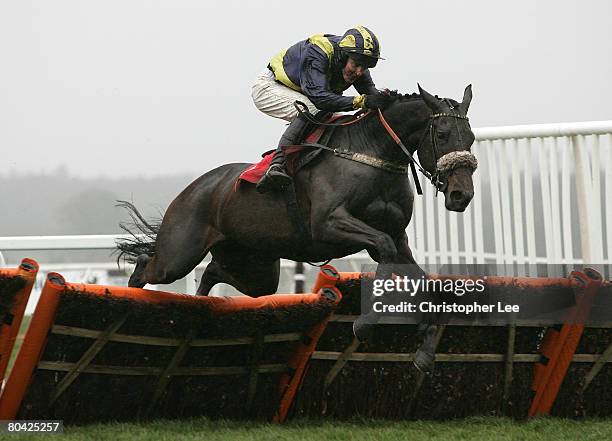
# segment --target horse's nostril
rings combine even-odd
[[[450,195],[452,201],[455,202],[461,202],[463,201],[465,197],[463,192],[455,190],[456,191],[452,191]]]

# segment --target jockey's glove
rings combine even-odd
[[[376,94],[362,95],[360,96],[363,97],[360,108],[367,109],[384,109],[390,105],[395,99],[395,97],[389,94],[383,93],[374,93]],[[354,104],[355,106],[355,99]]]
[[[357,95],[359,96],[355,96],[353,100],[353,108],[356,109],[365,109],[364,104],[366,95]]]

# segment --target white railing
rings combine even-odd
[[[417,197],[413,220],[407,230],[418,261],[425,263],[448,263],[452,262],[514,264],[538,263],[574,265],[586,262],[599,267],[611,264],[612,232],[612,215],[606,212],[606,205],[612,198],[612,121],[594,122],[517,126],[475,129],[476,141],[472,149],[479,161],[479,168],[474,174],[475,196],[466,213],[452,213],[444,209],[444,197],[434,198],[432,186],[424,186],[424,198]]]
[[[473,148],[480,165],[474,176],[475,196],[466,213],[452,213],[445,210],[443,196],[434,197],[432,186],[424,185],[424,197],[416,197],[413,219],[407,230],[414,254],[419,263],[497,263],[502,264],[555,263],[573,266],[584,262],[598,266],[612,264],[612,216],[606,210],[607,203],[612,199],[612,121],[518,126],[474,129],[477,140]],[[0,237],[0,251],[114,249],[117,236],[94,235],[86,236]],[[346,269],[357,270],[360,263],[372,263],[364,252],[340,261]],[[185,292],[196,292],[196,275],[205,264],[185,278]],[[282,271],[291,273],[293,265],[283,260]],[[55,264],[53,268],[60,269],[62,264]],[[106,268],[109,262],[99,264]],[[74,263],[72,269],[82,264]]]

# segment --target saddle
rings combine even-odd
[[[286,165],[287,171],[290,176],[294,176],[300,169],[313,162],[319,155],[323,149],[312,144],[318,144],[327,146],[329,141],[335,130],[335,126],[322,126],[317,126],[309,133],[305,137],[302,144],[283,147],[286,159]],[[275,149],[266,151],[262,155],[263,159],[259,163],[253,164],[246,168],[240,175],[235,183],[234,190],[237,191],[240,181],[245,181],[253,184],[257,184],[267,169],[274,155]],[[348,122],[356,118],[354,115],[341,115],[332,115],[329,119],[325,121],[326,124],[333,123],[338,124]]]

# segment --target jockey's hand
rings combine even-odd
[[[363,107],[366,109],[384,109],[390,105],[394,100],[395,102],[395,97],[389,94],[383,93],[378,93],[374,94],[370,94],[365,96]]]

